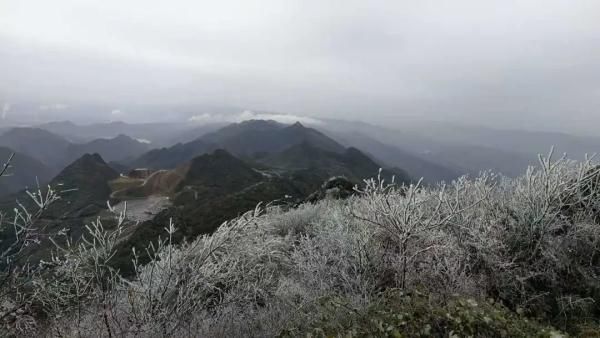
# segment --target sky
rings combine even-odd
[[[23,114],[103,119],[143,120],[186,119],[201,121],[221,116],[218,110],[274,112],[307,118],[351,119],[387,125],[400,125],[416,119],[460,122],[500,127],[566,131],[593,135],[600,124],[600,0],[499,0],[407,1],[303,0],[223,1],[181,0],[0,0],[0,121]],[[25,102],[27,109],[15,109]]]

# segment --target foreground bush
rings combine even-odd
[[[393,338],[408,337],[563,337],[563,335],[552,328],[542,326],[508,310],[500,305],[489,301],[478,302],[472,299],[463,299],[455,297],[442,304],[419,292],[407,294],[392,290],[381,296],[379,301],[364,309],[351,307],[347,302],[338,298],[324,298],[320,311],[321,318],[311,325],[310,329],[304,330],[292,328],[284,331],[282,337],[389,337]]]
[[[172,246],[169,239],[177,232],[175,224],[166,225],[164,238],[143,253],[153,258],[147,265],[136,263],[140,253],[132,253],[136,277],[127,281],[110,265],[116,246],[129,226],[123,213],[116,227],[106,231],[100,222],[91,225],[86,240],[61,246],[55,258],[30,272],[16,294],[5,293],[5,303],[16,304],[15,294],[24,299],[4,315],[18,320],[4,322],[6,334],[23,335],[35,332],[44,336],[121,337],[184,337],[304,335],[405,336],[433,335],[446,336],[546,336],[559,334],[548,325],[571,333],[594,332],[600,313],[600,173],[592,162],[540,159],[540,165],[515,180],[485,173],[474,179],[464,177],[448,185],[395,187],[379,180],[370,180],[347,200],[326,200],[289,210],[273,207],[261,207],[222,225],[214,234],[200,237],[181,246]]]

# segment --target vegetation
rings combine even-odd
[[[590,336],[599,334],[600,300],[600,169],[590,160],[576,162],[563,159],[551,161],[549,156],[515,180],[487,173],[475,178],[463,177],[449,184],[396,186],[379,179],[369,180],[348,200],[327,199],[293,208],[260,204],[255,209],[218,227],[213,233],[175,245],[179,224],[165,220],[161,236],[143,251],[150,260],[142,264],[140,250],[132,250],[134,276],[126,280],[112,263],[123,234],[131,226],[124,211],[117,215],[116,225],[107,230],[99,220],[91,223],[81,241],[57,241],[57,250],[51,261],[27,268],[9,266],[3,272],[1,316],[4,336],[38,335],[43,336],[122,337],[305,336],[403,336],[558,337],[564,332]],[[17,216],[18,242],[36,243],[35,216]],[[56,198],[31,194],[41,211]],[[10,262],[21,252],[17,247],[1,258]],[[26,211],[17,211],[17,215],[31,215]]]

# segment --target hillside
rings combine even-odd
[[[50,181],[53,170],[49,168],[39,161],[26,155],[16,153],[11,162],[12,167],[8,170],[7,175],[0,179],[0,197],[8,195],[27,188],[32,189],[37,189],[38,182],[42,186],[43,186]],[[0,147],[0,165],[3,165],[13,152],[13,150],[4,147]]]
[[[598,194],[598,168],[593,162],[579,163],[543,160],[539,169],[500,185],[493,175],[461,180],[445,187],[413,187],[398,189],[375,180],[360,187],[358,196],[343,200],[326,200],[294,207],[287,205],[261,205],[222,224],[205,216],[229,217],[237,203],[257,202],[246,191],[266,196],[263,184],[251,184],[229,196],[216,195],[196,210],[179,206],[137,227],[126,242],[102,241],[91,243],[89,251],[75,252],[54,264],[61,268],[55,275],[35,277],[40,293],[53,307],[44,308],[44,315],[61,311],[62,316],[49,324],[55,330],[71,329],[76,322],[78,330],[99,336],[109,330],[113,334],[132,333],[122,322],[131,323],[140,337],[166,328],[172,336],[184,336],[191,331],[201,336],[296,337],[300,336],[441,337],[452,335],[480,337],[563,337],[566,330],[573,336],[594,336],[600,326],[597,317],[600,301],[598,272],[598,215],[593,213]],[[231,176],[215,171],[226,164],[238,164],[237,174],[253,176],[247,167],[223,150],[197,159],[188,183],[202,185]],[[69,290],[47,288],[58,280],[67,282],[75,273],[91,289],[81,289],[89,301],[79,304]],[[116,265],[129,279],[95,279],[106,271],[105,261]],[[189,224],[204,217],[203,226],[214,225],[209,235],[195,237],[200,229]],[[137,271],[123,270],[131,262],[125,254],[135,246]],[[134,240],[155,241],[150,258]],[[99,326],[95,309],[110,309],[105,321]],[[89,259],[89,252],[109,252],[96,261]],[[99,232],[95,238],[106,238],[111,232]],[[91,311],[78,311],[82,305]],[[66,296],[75,303],[63,302]]]
[[[365,179],[376,175],[382,167],[357,149],[351,148],[340,151],[338,143],[332,145],[317,133],[319,142],[308,141],[296,136],[287,138],[293,145],[283,151],[264,155],[253,160],[241,159],[222,149],[196,157],[172,169],[157,170],[145,180],[128,180],[120,177],[118,185],[126,187],[114,192],[113,197],[124,199],[131,198],[146,198],[152,196],[168,196],[173,206],[161,212],[153,219],[136,228],[121,246],[116,264],[123,271],[127,271],[127,253],[134,247],[140,249],[159,235],[165,221],[171,219],[182,226],[174,238],[177,242],[212,232],[224,221],[252,209],[257,203],[298,204],[322,187],[323,182],[334,176],[345,176],[352,184],[359,184]],[[214,134],[212,140],[234,145],[233,139],[245,140],[241,135],[266,132],[269,136],[274,130],[285,135],[314,135],[313,131],[300,125],[285,127],[270,121],[252,121],[247,124],[234,124],[221,130],[218,139]],[[148,153],[141,158],[149,159],[151,154],[174,165],[192,154],[196,145],[201,147],[206,144],[201,139],[191,143]],[[385,169],[381,175],[389,183],[393,176],[398,184],[411,182],[411,178],[401,169]],[[334,148],[336,152],[318,147],[323,144],[328,148]]]
[[[108,182],[118,177],[117,173],[109,167],[98,154],[91,155],[86,154],[68,166],[48,184],[59,194],[60,198],[45,208],[37,218],[35,226],[44,233],[37,246],[32,246],[26,249],[26,255],[20,263],[30,262],[35,264],[41,259],[49,260],[51,251],[55,249],[50,237],[63,244],[66,238],[58,234],[63,233],[67,235],[69,239],[76,241],[86,232],[85,225],[95,220],[107,207],[111,192]],[[17,201],[30,212],[35,212],[38,208],[30,196],[23,191],[0,198],[0,212],[13,217],[15,205]],[[0,248],[5,248],[15,240],[13,227],[4,227],[0,233]],[[47,187],[41,187],[41,196],[47,196]]]
[[[534,164],[538,154],[547,154],[554,145],[556,154],[560,154],[564,151],[581,161],[584,152],[591,154],[598,152],[599,143],[592,138],[578,137],[565,134],[494,129],[462,126],[457,126],[450,123],[416,122],[405,124],[395,129],[365,123],[331,120],[323,127],[339,137],[347,145],[355,146],[371,154],[380,161],[405,169],[414,176],[415,169],[424,169],[417,177],[424,176],[426,180],[430,177],[451,178],[456,174],[461,175],[467,174],[476,175],[481,171],[491,169],[513,177],[523,174],[528,164]],[[405,165],[398,163],[407,153],[409,154]],[[385,145],[381,148],[377,143]]]
[[[155,195],[167,195],[172,196],[183,191],[191,191],[193,186],[200,187],[202,191],[195,190],[194,194],[203,199],[212,196],[210,190],[216,190],[220,194],[242,189],[246,186],[246,182],[255,183],[263,177],[244,162],[234,157],[225,150],[217,150],[210,154],[205,154],[194,158],[190,161],[170,170],[158,170],[153,173],[139,185],[119,192],[118,196],[141,197]]]
[[[172,239],[177,242],[212,232],[223,222],[253,208],[259,203],[294,204],[301,202],[322,185],[323,181],[332,176],[331,172],[355,174],[360,171],[353,172],[348,166],[357,158],[356,150],[348,150],[346,154],[336,154],[323,151],[323,160],[327,160],[327,156],[336,156],[340,159],[335,166],[321,169],[311,168],[291,168],[275,170],[255,166],[237,158],[225,150],[218,150],[212,153],[200,156],[174,170],[160,170],[151,175],[142,185],[120,192],[117,196],[140,197],[164,194],[170,196],[173,206],[161,212],[155,218],[144,223],[137,228],[120,247],[115,263],[122,271],[129,271],[128,262],[128,254],[133,246],[140,250],[162,232],[164,221],[171,219],[181,226]],[[371,176],[376,175],[379,167],[372,162],[368,162],[366,167],[355,167],[366,171],[372,169]],[[316,149],[306,145],[312,150]]]
[[[373,177],[382,167],[356,148],[349,148],[341,153],[332,152],[318,148],[307,143],[301,143],[283,151],[283,152],[271,155],[259,160],[259,162],[274,168],[290,171],[303,170],[312,170],[321,174],[322,181],[333,176],[344,176],[358,183],[367,178]],[[395,174],[398,183],[409,182],[410,178],[407,174],[398,170],[394,172],[387,170],[384,174],[388,180]]]
[[[218,146],[199,139],[184,144],[180,143],[168,148],[155,149],[148,152],[133,160],[125,163],[130,167],[135,168],[166,169],[171,169],[183,164],[198,156],[211,152],[218,148]]]
[[[399,147],[391,146],[359,132],[352,132],[350,133],[337,134],[339,138],[343,140],[344,144],[348,146],[352,146],[362,150],[371,155],[375,159],[384,165],[401,168],[407,172],[410,176],[416,179],[423,177],[424,181],[428,183],[434,183],[442,181],[450,182],[460,176],[468,172],[467,169],[454,168],[454,166],[448,167],[441,164],[436,157],[430,156],[429,158],[412,153]]]
[[[258,182],[263,176],[241,160],[236,158],[224,150],[217,150],[209,155],[202,155],[192,160],[188,166],[187,170],[179,188],[183,189],[188,186],[202,186],[208,189],[216,189],[226,193],[231,191],[240,190],[249,185]]]
[[[99,154],[86,154],[68,166],[51,181],[49,185],[66,192],[62,194],[61,200],[57,202],[46,212],[45,216],[52,218],[76,218],[95,214],[101,209],[106,209],[106,202],[110,200],[111,190],[108,184],[109,181],[118,177],[118,173],[108,166]]]
[[[70,142],[59,136],[45,130],[37,128],[14,128],[0,135],[0,146],[6,147],[20,153],[36,159],[55,170],[59,171],[63,166],[65,162],[65,154],[70,145]]]

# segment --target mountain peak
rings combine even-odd
[[[212,154],[213,157],[220,158],[233,158],[233,155],[232,155],[227,151],[223,149],[216,149]],[[212,155],[207,155],[210,156]]]
[[[116,178],[120,175],[108,165],[99,154],[85,154],[67,167],[57,176],[53,179],[50,185],[59,187],[69,192],[61,194],[61,200],[53,206],[50,212],[53,216],[75,216],[82,210],[94,205],[93,209],[104,208],[106,201],[110,199],[111,190],[108,184],[109,181]]]
[[[86,154],[85,154],[74,162],[73,163],[73,164],[82,163],[93,163],[102,164],[106,165],[106,163],[102,157],[97,153],[90,154],[88,153]]]
[[[45,137],[50,137],[54,139],[58,139],[66,141],[61,137],[51,132],[44,129],[32,127],[16,127],[11,129],[4,133],[3,137],[15,136],[38,137],[42,136]]]
[[[209,154],[206,154],[196,157],[190,161],[190,168],[208,167],[212,167],[218,164],[218,166],[232,164],[241,165],[245,165],[241,160],[235,157],[227,151],[223,149],[218,149],[213,152]]]
[[[274,120],[267,120],[253,119],[251,120],[246,120],[235,124],[229,125],[235,128],[249,129],[258,130],[266,130],[279,129],[286,126]]]
[[[118,177],[118,173],[108,166],[108,165],[98,153],[90,154],[89,153],[82,156],[73,162],[60,172],[53,181],[56,183],[64,183],[64,181],[75,181],[79,184],[72,185],[76,187],[80,184],[79,180],[84,182],[94,178],[102,177],[101,181],[106,181]]]
[[[200,185],[212,187],[225,187],[232,189],[242,187],[260,180],[262,176],[241,160],[235,157],[225,150],[219,149],[210,154],[207,154],[196,157],[188,164],[183,184],[186,185]]]

